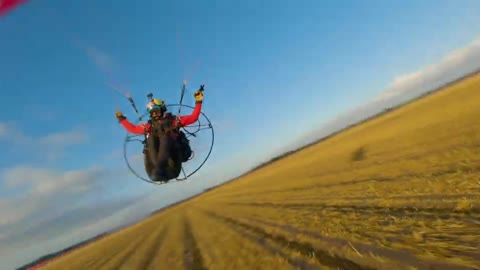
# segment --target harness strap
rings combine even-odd
[[[158,121],[152,121],[151,126],[152,124],[152,130],[151,128],[152,134],[156,135],[167,134],[174,132],[179,132],[179,121],[180,121],[178,116],[175,118],[171,113],[167,113],[163,118]]]

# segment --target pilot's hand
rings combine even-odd
[[[203,101],[203,97],[204,85],[201,85],[199,89],[194,93],[194,95],[196,102],[201,102]]]
[[[122,113],[120,110],[116,110],[116,113],[115,114],[117,119],[120,121],[124,119],[126,119],[126,118]]]

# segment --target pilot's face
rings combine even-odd
[[[157,119],[162,116],[161,112],[159,111],[152,111],[151,116],[151,118],[156,119]]]

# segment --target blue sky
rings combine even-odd
[[[45,252],[39,241],[55,250],[101,231],[128,221],[217,183],[227,180],[280,152],[303,143],[305,138],[339,115],[370,101],[390,88],[402,90],[406,80],[395,80],[439,62],[454,51],[469,46],[480,35],[480,2],[474,1],[407,1],[147,1],[133,6],[131,1],[118,0],[114,4],[92,1],[32,0],[0,18],[0,84],[2,113],[0,117],[0,217],[0,242],[23,248],[30,246],[21,257],[9,256],[9,264],[23,263]],[[132,121],[136,117],[127,100],[106,85],[113,78],[114,85],[130,89],[139,109],[145,109],[146,93],[151,92],[170,103],[177,103],[182,80],[188,79],[188,90],[184,100],[187,105],[194,105],[193,93],[200,84],[206,83],[204,110],[215,126],[215,148],[205,167],[189,181],[158,187],[139,182],[126,169],[121,152],[125,133],[114,117],[115,109],[121,109]],[[48,239],[41,238],[47,225],[65,230]],[[0,247],[4,255],[15,250],[5,245]],[[81,226],[73,213],[86,216]]]

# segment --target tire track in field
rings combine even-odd
[[[153,261],[154,256],[158,250],[159,250],[163,243],[168,231],[168,226],[165,226],[155,238],[153,242],[153,246],[147,250],[145,254],[141,255],[148,259],[147,260],[141,261],[141,263],[135,267],[138,269],[150,269],[153,265],[154,259]],[[122,268],[123,264],[134,254],[129,254],[129,256],[122,259],[120,263],[113,269],[117,269]]]
[[[231,224],[227,223],[220,219],[212,218],[206,213],[203,210],[202,213],[208,219],[215,223],[220,223],[222,226],[229,227],[227,228],[242,237],[240,238],[249,240],[256,245],[265,250],[269,253],[274,257],[276,256],[280,257],[286,261],[292,266],[296,269],[305,270],[315,270],[320,268],[318,266],[310,263],[305,260],[298,258],[294,258],[281,250],[278,246],[274,245],[271,240],[269,241],[263,238],[260,238],[253,233],[236,226],[232,226]]]
[[[456,200],[466,198],[464,199],[476,200],[480,201],[480,189],[477,191],[472,191],[472,194],[454,194],[450,195],[438,194],[412,195],[407,195],[389,196],[388,199],[397,201],[402,200],[434,200],[438,201],[443,200]],[[299,198],[303,201],[327,201],[332,198],[337,199],[343,199],[351,201],[369,201],[374,200],[385,199],[385,197],[375,195],[365,196],[338,196],[334,195],[328,196],[323,195],[321,196],[304,196],[298,195],[296,196],[290,196],[290,199],[295,199]]]
[[[195,238],[193,234],[190,222],[187,217],[185,217],[184,226],[185,243],[184,258],[184,264],[186,269],[191,270],[208,270],[204,265],[200,250],[198,246]]]
[[[340,257],[336,255],[330,255],[329,253],[322,250],[316,249],[308,243],[303,243],[296,241],[291,241],[280,235],[270,234],[261,228],[247,224],[231,218],[220,215],[210,211],[203,210],[206,215],[223,221],[236,227],[244,229],[254,234],[258,235],[260,239],[262,238],[271,240],[281,246],[297,252],[309,258],[313,254],[315,259],[320,263],[326,266],[347,270],[374,270],[374,268],[360,265],[348,259]]]
[[[478,209],[468,210],[464,211],[451,209],[425,208],[418,209],[414,207],[400,207],[394,208],[374,206],[334,206],[322,204],[269,204],[247,203],[248,206],[259,207],[269,207],[277,209],[303,210],[320,211],[331,211],[329,213],[362,215],[369,220],[372,216],[383,217],[386,219],[377,221],[380,230],[386,234],[392,234],[388,231],[383,231],[383,226],[390,226],[398,222],[408,220],[415,220],[416,222],[425,221],[436,221],[441,220],[450,224],[454,224],[455,222],[459,222],[469,227],[457,232],[451,232],[447,235],[442,236],[445,238],[451,238],[449,241],[472,248],[478,245],[471,241],[461,241],[457,236],[467,234],[474,236],[474,230],[480,226],[480,216],[475,213]],[[382,242],[382,239],[370,234],[366,234],[362,231],[357,230],[353,231],[348,227],[343,228],[349,232],[368,239],[375,239]],[[387,240],[391,242],[401,242],[408,243],[396,236],[390,236]],[[472,257],[469,252],[455,251],[458,255],[462,254],[468,257]]]
[[[375,215],[379,216],[384,215],[392,216],[400,218],[429,219],[454,220],[459,220],[463,222],[480,223],[480,208],[474,208],[467,210],[461,210],[446,208],[427,208],[405,207],[388,207],[376,206],[334,205],[330,205],[319,203],[301,203],[295,204],[281,203],[250,203],[233,202],[225,204],[236,206],[235,205],[255,207],[259,207],[296,210],[301,209],[323,210],[333,211],[345,214],[349,214],[351,213],[369,215],[367,216]]]
[[[330,245],[338,247],[346,246],[350,244],[354,246],[356,250],[362,254],[372,253],[396,261],[410,264],[420,269],[432,269],[439,270],[443,269],[448,270],[462,270],[471,269],[471,268],[443,262],[440,262],[428,259],[422,259],[417,257],[407,250],[394,249],[383,248],[369,244],[354,242],[339,238],[328,237],[315,232],[303,230],[287,225],[251,218],[243,218],[251,222],[281,229],[292,234],[303,234],[317,239]],[[475,255],[470,257],[475,258]]]
[[[118,269],[123,268],[123,266],[127,261],[131,259],[138,249],[140,247],[145,244],[148,240],[149,236],[151,236],[150,234],[146,233],[144,237],[143,237],[135,243],[136,244],[127,250],[129,251],[121,252],[124,254],[115,257],[118,258],[118,261],[113,261],[114,259],[113,257],[108,261],[101,267],[95,269],[103,269],[104,267],[107,269]],[[158,234],[161,234],[161,230],[160,233]]]
[[[201,248],[201,245],[198,246],[205,255],[204,258],[209,258],[206,260],[210,259],[211,263],[214,264],[220,260],[222,258],[218,258],[218,256],[210,249],[205,248]],[[210,239],[207,233],[206,237],[205,234],[202,234],[201,225],[196,227],[194,227],[198,230],[192,230],[192,235],[195,234],[195,231],[197,232],[197,239],[199,243],[203,243],[212,242],[212,241],[211,237]],[[200,223],[199,221],[195,222],[195,218],[192,219],[190,216],[191,223],[192,222],[196,224]],[[214,242],[216,240],[214,239],[213,239]],[[205,263],[208,264],[208,263],[209,262]]]
[[[103,257],[109,253],[102,255],[104,256],[97,260],[93,261],[93,263],[86,268],[84,269],[100,269],[106,266],[106,265],[117,257],[123,257],[128,256],[134,252],[143,242],[143,240],[147,238],[148,234],[144,234],[140,236],[135,241],[126,247],[120,247],[120,250],[112,254],[108,257]],[[122,243],[120,244],[123,244],[123,240]]]
[[[362,230],[353,229],[349,225],[342,228],[351,235],[361,236],[359,237],[380,243],[383,245],[392,247],[391,243],[401,243],[409,247],[404,250],[412,253],[412,249],[419,253],[424,249],[417,245],[412,245],[409,239],[401,237],[405,234],[412,234],[417,229],[423,230],[423,227],[415,227],[413,223],[409,228],[402,224],[399,228],[404,228],[395,232],[383,229],[384,226],[393,226],[398,222],[409,220],[415,220],[417,223],[425,221],[434,221],[443,220],[447,224],[456,225],[455,222],[460,222],[466,226],[461,230],[444,232],[441,236],[436,234],[433,227],[429,227],[422,237],[426,237],[426,241],[431,243],[443,241],[445,243],[455,243],[456,246],[444,247],[444,249],[437,251],[444,256],[448,256],[448,254],[454,254],[457,256],[462,256],[469,260],[478,260],[480,255],[471,252],[479,245],[475,240],[463,240],[458,238],[462,236],[468,236],[475,237],[480,224],[480,217],[474,215],[464,216],[458,213],[466,213],[469,211],[457,211],[457,213],[437,215],[415,208],[406,209],[406,212],[402,212],[406,208],[398,208],[396,213],[391,214],[392,208],[351,206],[346,206],[349,212],[343,211],[338,211],[338,209],[346,210],[341,206],[325,206],[331,211],[330,214],[335,212],[348,214],[353,213],[362,215],[367,219],[371,219],[371,225],[379,226],[375,233],[366,233]],[[275,205],[274,208],[296,210],[308,210],[309,206],[302,205],[293,207],[283,206],[289,204],[283,204],[279,205]],[[371,218],[375,216],[377,217],[384,216],[389,219],[375,221]],[[299,230],[291,226],[283,225],[285,230],[290,231]],[[380,211],[371,210],[358,211],[354,210],[359,208],[368,209],[380,209]],[[302,231],[305,235],[309,235],[316,238],[315,233]],[[390,257],[395,254],[388,252],[386,257]],[[394,215],[400,220],[391,219]],[[439,210],[452,211],[449,209],[434,209]],[[267,224],[263,219],[260,223]],[[356,220],[351,222],[356,225]],[[324,209],[317,209],[320,211],[326,210]],[[384,235],[384,237],[379,237],[379,235]],[[384,255],[384,250],[380,252]],[[316,210],[316,207],[311,210]],[[376,247],[375,250],[380,250]]]
[[[91,259],[85,262],[84,265],[85,269],[92,269],[92,267],[98,260],[95,258],[91,258]]]
[[[246,231],[237,226],[233,226],[229,222],[227,224],[230,228],[239,234],[245,239],[248,239],[269,252],[270,254],[274,255],[279,256],[286,260],[289,264],[297,269],[304,270],[314,270],[319,269],[319,267],[308,262],[304,260],[296,258],[293,258],[284,252],[279,248],[271,244],[269,244],[265,238],[260,238],[250,231]]]

